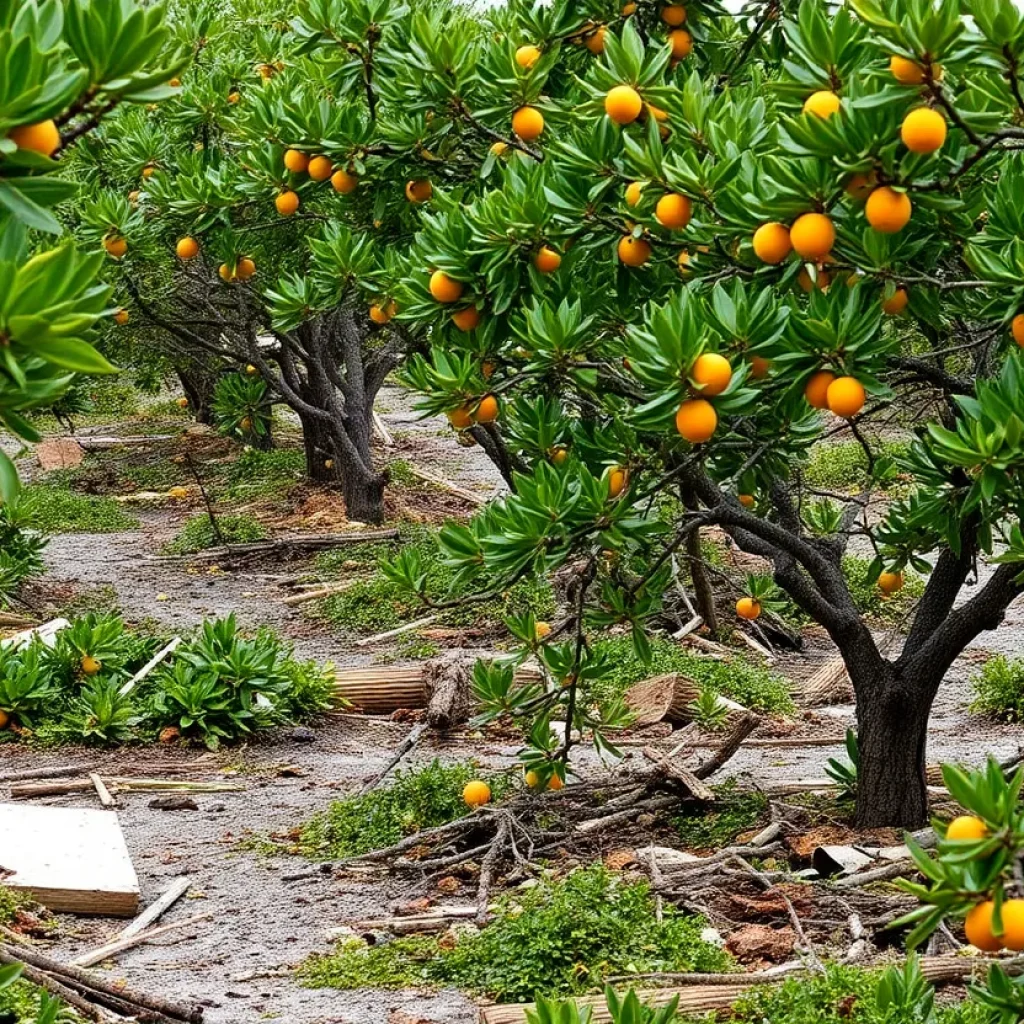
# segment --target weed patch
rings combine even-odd
[[[167,554],[181,555],[193,553],[220,546],[222,544],[247,543],[265,539],[268,535],[267,527],[249,516],[231,515],[218,515],[216,519],[220,534],[219,538],[208,515],[204,513],[190,518],[179,532],[164,548]]]
[[[65,488],[45,483],[36,483],[28,486],[24,491],[27,513],[34,527],[45,534],[78,533],[108,533],[138,529],[139,522],[110,497],[79,494]]]
[[[810,486],[818,489],[844,492],[861,488],[869,480],[868,463],[863,447],[856,441],[818,444],[814,446],[804,470],[804,478]],[[906,456],[910,445],[903,441],[872,442],[872,451],[879,455],[884,468],[889,463]]]
[[[767,798],[759,792],[741,792],[735,780],[731,779],[721,785],[714,787],[717,800],[711,809],[698,809],[688,810],[672,819],[683,845],[692,850],[716,850],[732,844],[738,835],[752,829],[760,823],[768,809]]]
[[[972,679],[976,697],[970,707],[973,712],[1009,722],[1024,722],[1024,659],[1007,659],[1003,654],[987,660],[980,673]]]

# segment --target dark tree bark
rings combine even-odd
[[[206,425],[214,425],[214,419],[212,405],[215,385],[219,371],[214,367],[191,365],[181,365],[174,368],[188,401],[190,410],[196,422]]]

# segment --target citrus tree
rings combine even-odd
[[[430,339],[404,370],[426,413],[446,412],[456,431],[488,429],[514,488],[466,526],[449,526],[440,539],[463,596],[501,590],[516,578],[559,570],[571,574],[568,616],[548,635],[529,618],[509,625],[549,671],[546,686],[516,687],[508,663],[477,668],[477,692],[489,713],[520,715],[530,731],[526,762],[544,778],[559,773],[582,732],[618,722],[594,712],[587,684],[607,670],[593,641],[607,628],[629,628],[641,654],[671,589],[677,560],[704,527],[716,526],[771,569],[733,593],[737,618],[754,621],[781,596],[828,631],[844,660],[856,693],[859,744],[858,815],[863,825],[917,825],[926,820],[925,749],[930,708],[947,669],[972,640],[998,624],[1023,587],[1024,380],[1024,223],[1016,197],[1024,187],[1021,58],[1024,22],[1011,0],[851,0],[845,5],[754,0],[735,16],[714,3],[556,3],[513,2],[479,16],[473,31],[455,8],[410,23],[382,21],[361,55],[343,61],[356,85],[402,73],[369,57],[399,47],[419,77],[403,111],[446,139],[478,129],[477,179],[446,181],[444,149],[428,212],[407,256],[374,280],[398,305],[397,319]],[[871,578],[885,595],[897,592],[909,571],[928,577],[924,595],[900,645],[883,649],[857,604],[842,563],[851,550],[872,558]],[[861,444],[871,480],[858,494],[815,489],[803,473],[811,445],[837,437]],[[403,552],[388,571],[431,604],[453,599],[427,593],[414,552]],[[879,443],[895,428],[913,439],[897,467]],[[885,508],[871,499],[899,473],[903,492]],[[427,48],[427,24],[443,42]]]
[[[52,208],[76,196],[77,184],[59,173],[69,146],[95,129],[101,118],[122,104],[160,101],[173,93],[165,82],[188,61],[170,47],[163,3],[143,6],[133,0],[9,0],[0,3],[0,426],[24,440],[39,439],[26,414],[52,404],[69,388],[75,373],[110,373],[115,369],[89,344],[97,324],[108,312],[108,290],[97,278],[102,255],[84,252],[69,243],[48,249],[45,242],[62,231]],[[9,501],[18,489],[17,474],[8,456],[0,449],[0,496]]]

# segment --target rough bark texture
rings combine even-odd
[[[444,731],[469,720],[472,707],[471,681],[475,658],[460,650],[448,652],[427,662],[423,667],[423,682],[429,697],[426,719],[432,729]]]

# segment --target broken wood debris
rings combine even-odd
[[[631,687],[625,697],[626,703],[635,716],[633,727],[650,725],[664,721],[674,725],[687,723],[693,720],[693,706],[700,696],[701,687],[691,679],[679,673],[667,673],[640,681]],[[718,694],[715,705],[724,709],[733,717],[749,713],[744,706]]]
[[[89,961],[94,964],[113,957],[121,953],[169,933],[180,930],[207,921],[215,915],[211,910],[198,915],[143,930],[122,938],[116,938],[87,954]]]
[[[105,777],[103,781],[111,792],[130,791],[163,791],[212,793],[241,791],[245,789],[244,785],[237,783],[192,782],[168,779],[150,779],[119,777]],[[11,785],[10,792],[12,799],[23,799],[88,791],[94,788],[92,779],[80,780],[47,782],[29,782]]]
[[[140,669],[121,687],[120,692],[122,696],[127,695],[141,682],[182,643],[182,637],[175,637],[164,646]]]
[[[485,505],[488,499],[476,493],[461,487],[435,474],[410,464],[408,468],[410,473],[417,478],[430,483],[460,497],[478,507]]]

